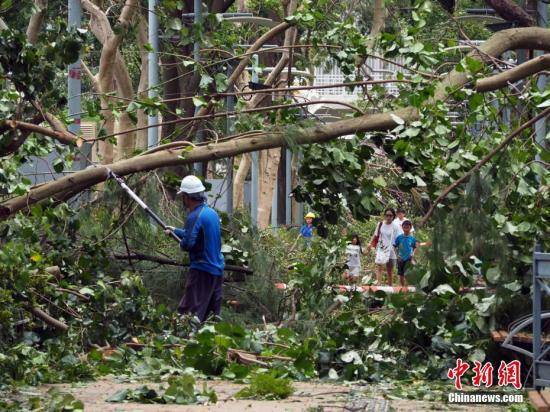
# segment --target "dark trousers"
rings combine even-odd
[[[202,323],[205,321],[210,313],[216,315],[220,314],[222,298],[222,294],[223,276],[216,276],[203,271],[191,268],[188,272],[184,295],[179,304],[178,308],[178,312],[182,314],[190,313],[196,315]]]
[[[406,260],[404,260],[398,259],[397,267],[398,269],[398,275],[401,276],[405,276],[407,268],[410,262],[410,259]]]

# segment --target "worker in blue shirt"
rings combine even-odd
[[[306,214],[305,219],[305,223],[300,229],[299,235],[294,244],[291,249],[293,249],[298,239],[302,238],[304,241],[307,248],[311,247],[311,241],[313,237],[314,233],[313,219],[315,218],[315,214],[311,213]]]
[[[178,312],[183,314],[188,313],[196,315],[201,322],[205,321],[210,313],[219,316],[221,308],[224,261],[221,251],[221,236],[220,219],[216,211],[206,204],[205,188],[200,179],[192,175],[183,178],[177,195],[181,195],[184,206],[189,212],[183,229],[168,227],[166,231],[168,235],[172,230],[180,239],[180,248],[189,252],[190,266],[187,278],[184,295],[178,307]]]
[[[304,238],[308,240],[310,240],[313,236],[313,220],[316,216],[311,212],[305,215],[305,222],[306,222],[300,229],[300,235]]]

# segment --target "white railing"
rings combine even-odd
[[[374,80],[385,80],[394,78],[399,70],[406,76],[407,70],[398,65],[403,64],[403,59],[399,58],[394,60],[397,64],[376,58],[369,57],[366,61],[363,67],[363,72],[368,75]],[[315,67],[315,74],[314,85],[326,85],[346,82],[346,77],[337,65],[329,61],[327,65]],[[316,90],[316,94],[320,96],[327,96],[347,98],[354,97],[361,93],[362,87],[355,87],[352,92],[348,88],[338,87],[334,88],[320,89]],[[390,94],[397,95],[399,91],[396,83],[387,83],[383,85]],[[366,90],[369,90],[374,86],[368,85]]]

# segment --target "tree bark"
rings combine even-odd
[[[265,228],[269,226],[270,222],[271,210],[274,190],[277,181],[278,167],[281,155],[281,148],[275,148],[260,152],[259,194],[258,199],[258,228]]]
[[[370,38],[367,44],[368,49],[374,46],[376,36],[383,30],[385,23],[386,15],[386,11],[384,5],[384,0],[374,0],[373,17],[372,26],[369,34]]]
[[[490,77],[477,80],[475,87],[475,90],[479,92],[486,92],[504,88],[510,84],[527,77],[550,68],[550,54],[546,54],[534,58],[513,68]]]
[[[36,317],[40,319],[49,325],[64,332],[68,331],[68,325],[54,318],[50,315],[41,309],[27,305],[26,309]]]
[[[199,146],[190,151],[179,149],[170,149],[119,161],[115,163],[79,171],[61,178],[33,188],[25,195],[10,199],[0,204],[0,219],[4,220],[13,214],[47,198],[65,197],[80,192],[107,179],[109,170],[120,176],[169,166],[182,165],[229,157],[248,152],[283,147],[287,144],[283,134],[266,132],[262,135],[255,135],[248,138],[234,139],[214,144],[207,144]],[[391,115],[397,116],[408,121],[418,119],[418,113],[416,109],[406,108],[390,112],[367,115],[335,122],[329,125],[321,124],[303,129],[296,133],[296,144],[302,144],[321,143],[337,137],[362,131],[384,131],[393,129],[397,124]]]
[[[70,145],[81,146],[83,140],[69,132],[59,131],[44,127],[34,123],[12,120],[2,120],[0,123],[0,135],[5,132],[11,130],[18,130],[22,132],[36,133],[42,135],[50,137],[65,145]],[[8,145],[6,149],[0,148],[0,155],[4,156],[11,153],[18,148]],[[24,142],[22,141],[18,142],[19,146]],[[43,119],[41,115],[39,119]]]
[[[38,10],[31,16],[26,32],[27,39],[31,45],[37,42],[39,34],[40,33],[44,18],[48,5],[48,0],[35,0],[34,5]]]
[[[100,8],[89,0],[81,0],[83,8],[92,15],[90,25],[93,33],[102,45],[97,82],[102,95],[101,100],[105,122],[105,128],[110,135],[117,128],[112,114],[108,108],[110,104],[118,103],[111,95],[115,90],[114,82],[116,78],[116,88],[119,97],[126,99],[133,99],[133,88],[127,67],[118,49],[128,28],[137,7],[137,0],[126,0],[114,31],[110,26],[107,16]],[[135,133],[131,132],[117,135],[117,159],[125,158],[132,154],[135,147]],[[123,110],[118,125],[118,130],[129,130],[132,124],[131,120],[127,113]],[[113,160],[114,152],[109,143],[104,141],[103,148],[103,155],[105,162],[109,163]]]
[[[246,55],[242,57],[237,66],[227,80],[227,86],[226,90],[231,90],[246,67],[248,65],[253,53],[257,51],[267,42],[274,37],[285,31],[292,26],[286,22],[282,22],[258,38],[251,47],[247,50]],[[214,106],[210,101],[206,106],[204,106],[198,111],[197,116],[202,116],[208,114]],[[197,125],[195,123],[187,135],[192,135],[196,129]]]
[[[251,164],[251,160],[250,156],[242,156],[238,169],[234,179],[234,199],[235,205],[243,205],[244,201],[243,197],[245,180],[249,172]],[[267,78],[264,84],[271,86],[275,84],[276,81],[285,67],[288,61],[288,56],[284,54]],[[258,107],[262,104],[264,99],[270,95],[264,94],[255,94],[247,105],[247,109]]]
[[[147,90],[150,85],[148,83],[148,52],[145,48],[145,46],[148,42],[148,38],[147,23],[141,15],[139,19],[140,20],[137,29],[137,38],[141,62],[140,77],[137,94],[139,99],[144,99],[148,95]],[[148,149],[148,134],[147,130],[141,130],[137,132],[136,143],[136,148],[144,150]],[[137,128],[144,126],[148,123],[148,117],[143,109],[139,109],[137,112]]]
[[[499,16],[508,21],[515,23],[519,26],[527,27],[536,25],[534,19],[521,7],[511,0],[485,0],[486,3],[494,9]]]
[[[244,207],[244,186],[248,172],[250,168],[251,162],[251,154],[246,153],[241,156],[238,169],[234,177],[233,193],[234,203],[234,207],[237,209]]]

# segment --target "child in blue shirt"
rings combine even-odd
[[[407,286],[405,276],[406,269],[409,263],[414,264],[414,256],[417,246],[417,242],[414,236],[411,235],[412,224],[410,220],[405,220],[402,224],[403,233],[397,236],[394,242],[395,249],[398,260],[398,274],[400,278],[401,287]]]

